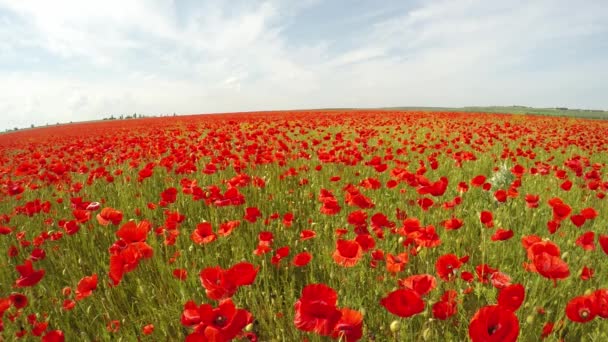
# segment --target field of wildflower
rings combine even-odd
[[[524,341],[608,341],[608,153],[608,121],[504,114],[382,111],[293,111],[187,116],[92,122],[39,128],[0,135],[0,340],[54,341],[230,341]]]

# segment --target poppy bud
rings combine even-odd
[[[527,316],[526,320],[527,324],[533,324],[535,319],[536,318],[532,315],[528,315],[530,316]]]
[[[396,320],[395,320],[391,322],[390,327],[391,332],[395,333],[400,330],[401,326],[401,325],[400,321]]]
[[[251,332],[253,329],[253,323],[250,323],[246,325],[244,329],[247,332]]]

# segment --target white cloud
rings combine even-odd
[[[185,113],[325,107],[418,105],[443,106],[524,104],[542,106],[607,107],[605,78],[608,74],[607,46],[592,40],[608,34],[608,14],[604,0],[587,1],[573,10],[571,2],[559,0],[501,2],[476,0],[422,1],[412,10],[387,16],[388,10],[361,13],[359,18],[342,18],[335,12],[336,23],[358,25],[352,35],[335,36],[330,31],[320,40],[304,44],[289,35],[289,25],[312,27],[318,24],[297,22],[299,13],[309,7],[324,9],[319,0],[294,3],[286,0],[238,2],[207,1],[197,7],[180,8],[180,3],[172,0],[93,1],[59,0],[53,2],[0,0],[0,61],[11,61],[11,68],[0,68],[0,98],[3,127],[92,119],[111,114],[149,113]]]

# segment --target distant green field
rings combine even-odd
[[[551,108],[537,108],[521,106],[494,106],[484,107],[473,106],[469,107],[452,108],[446,107],[399,107],[383,108],[381,109],[394,110],[412,110],[429,111],[433,112],[438,111],[469,112],[501,113],[518,114],[527,114],[551,116],[556,116],[579,117],[593,119],[608,119],[608,111],[599,110],[581,109]]]

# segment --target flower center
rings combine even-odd
[[[223,327],[226,323],[227,322],[227,318],[226,317],[222,315],[217,315],[219,316],[216,316],[213,322],[214,325],[219,327]]]
[[[500,328],[500,324],[495,324],[497,325],[492,325],[488,327],[487,331],[490,336],[494,334]]]

